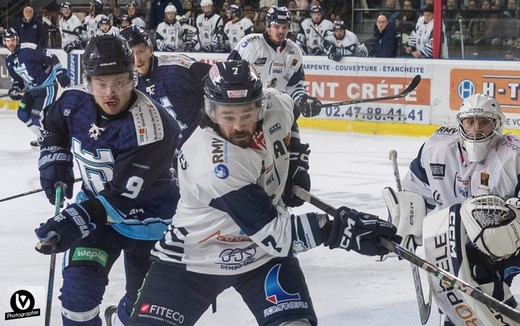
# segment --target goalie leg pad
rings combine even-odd
[[[426,215],[426,210],[424,198],[420,195],[414,192],[404,191],[397,192],[389,187],[383,189],[382,194],[388,209],[392,222],[397,228],[397,234],[403,238],[401,244],[407,244],[411,238],[417,246],[422,246],[422,236],[423,220]]]

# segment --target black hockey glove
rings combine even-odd
[[[63,252],[67,250],[77,241],[84,238],[90,234],[90,232],[96,228],[96,224],[92,222],[89,214],[80,204],[71,204],[59,214],[51,218],[46,222],[41,224],[40,227],[35,230],[36,235],[40,241],[35,248],[38,252],[45,254],[52,254],[52,244],[56,244],[56,252]]]
[[[329,53],[328,57],[330,60],[337,61],[337,62],[341,61],[342,57],[343,57],[340,52],[339,54],[337,51],[336,51]]]
[[[57,74],[56,77],[61,87],[66,88],[64,87],[69,87],[71,83],[70,79],[67,74],[67,70],[65,69],[60,69]]]
[[[311,184],[310,177],[307,171],[309,168],[309,156],[310,152],[308,144],[302,144],[298,141],[291,140],[291,146],[289,168],[289,172],[282,197],[285,204],[290,207],[297,207],[303,205],[304,201],[297,196],[292,192],[292,188],[296,185],[308,191],[310,190]]]
[[[11,87],[8,93],[10,98],[13,100],[17,101],[22,99],[23,95],[22,90],[17,87]]]
[[[317,98],[309,96],[308,94],[304,93],[295,100],[295,104],[298,109],[303,116],[306,117],[311,117],[315,116],[319,114],[321,110],[322,104]]]
[[[72,198],[74,181],[72,154],[68,151],[60,147],[54,146],[50,147],[41,148],[39,161],[40,181],[41,185],[44,190],[47,197],[51,204],[55,205],[55,185],[57,182],[61,182],[65,185],[64,190],[65,197],[69,199]]]
[[[175,52],[176,49],[175,46],[174,46],[170,44],[166,44],[162,47],[161,51],[166,52]]]
[[[356,211],[343,206],[337,209],[331,227],[330,234],[324,245],[331,249],[338,248],[342,248],[348,251],[353,250],[361,254],[369,256],[388,254],[388,250],[379,244],[378,240],[379,236],[393,241],[400,242],[400,237],[396,235],[397,229],[393,224],[378,218],[377,216]]]

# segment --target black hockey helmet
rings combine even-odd
[[[237,5],[233,4],[228,7],[227,12],[235,13],[236,15],[240,17],[242,14],[241,8]]]
[[[339,20],[333,22],[333,30],[341,29],[345,30],[346,28],[346,26],[344,22],[345,21]]]
[[[310,13],[322,13],[322,9],[320,5],[314,5],[316,6],[311,6],[310,11]]]
[[[148,47],[152,48],[152,42],[150,37],[148,33],[141,27],[134,25],[130,25],[130,26],[120,31],[120,35],[125,38],[128,43],[130,47],[143,43],[147,45]]]
[[[85,48],[82,58],[84,72],[87,77],[117,74],[126,72],[133,73],[134,69],[134,61],[132,52],[126,40],[119,36],[115,35],[106,35],[96,35],[90,38]]]
[[[60,4],[60,10],[67,9],[71,10],[69,9],[71,9],[71,5],[70,2],[64,2]]]
[[[207,114],[213,119],[213,112],[216,108],[216,104],[220,104],[228,106],[248,104],[249,103],[258,102],[259,111],[258,114],[258,120],[263,118],[265,110],[263,103],[263,86],[260,77],[254,67],[244,60],[230,60],[216,62],[210,69],[206,78],[204,88],[206,103],[205,109]]]
[[[4,30],[3,35],[3,40],[11,38],[19,38],[19,36],[17,32],[14,28],[11,27]]]
[[[273,23],[282,24],[290,24],[291,22],[291,15],[289,11],[286,7],[280,7],[272,6],[268,11],[266,15],[266,21],[267,25],[269,25]]]
[[[103,10],[104,6],[104,2],[103,4],[102,0],[91,0],[90,3],[95,8],[94,12],[96,13],[94,14],[100,14]]]

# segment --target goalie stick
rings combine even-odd
[[[424,293],[422,285],[420,276],[419,267],[412,263],[411,266],[414,285],[421,323],[422,325],[426,324],[429,318],[431,311],[432,294],[433,295],[431,288],[429,291],[429,299],[427,303],[425,300]],[[389,158],[391,161],[397,189],[399,191],[403,191],[397,160],[397,151],[392,149],[389,153]],[[415,247],[411,236],[406,244],[406,247],[410,252],[415,253]]]
[[[383,238],[379,238],[380,245],[392,252],[396,253],[400,257],[408,261],[438,278],[446,285],[454,288],[482,303],[497,312],[515,321],[520,324],[520,311],[513,308],[485,293],[481,289],[474,287],[463,280],[446,271],[423,259],[395,242]],[[299,186],[293,186],[293,192],[296,196],[322,210],[331,216],[335,216],[337,209],[333,207]]]
[[[346,101],[330,103],[322,104],[322,108],[331,107],[361,103],[380,101],[401,98],[406,96],[410,93],[415,90],[415,89],[419,84],[421,80],[421,75],[416,75],[405,89],[399,93],[394,95],[384,96],[380,97],[368,98],[357,99]]]

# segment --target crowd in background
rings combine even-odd
[[[250,33],[262,33],[265,29],[265,14],[272,5],[288,7],[293,20],[290,38],[299,44],[305,54],[334,56],[342,52],[346,56],[376,56],[393,57],[411,55],[405,52],[410,37],[416,28],[416,24],[426,7],[433,4],[433,0],[359,0],[352,3],[348,1],[314,0],[151,0],[137,1],[93,0],[83,5],[72,5],[58,0],[53,4],[43,8],[34,9],[25,4],[19,14],[0,24],[15,27],[23,41],[27,33],[29,41],[44,45],[49,48],[65,48],[76,36],[83,39],[69,46],[68,50],[81,49],[89,37],[101,29],[106,33],[114,33],[130,24],[139,25],[148,31],[158,51],[190,52],[194,51],[215,52],[230,52],[243,35]],[[447,45],[450,49],[450,58],[464,57],[464,49],[472,57],[520,60],[520,42],[516,41],[520,29],[517,0],[443,0],[443,20]],[[203,15],[208,20],[209,15],[214,15],[210,35],[205,35],[203,24],[196,21]],[[63,31],[64,21],[68,22],[72,29]],[[313,13],[320,13],[319,19],[314,18]],[[337,51],[338,47],[343,47],[343,51]],[[212,7],[206,10],[208,2]],[[341,30],[336,36],[335,29]],[[66,17],[74,17],[73,22]],[[348,43],[340,40],[349,39]]]

